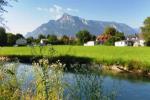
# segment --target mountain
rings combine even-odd
[[[38,37],[39,34],[43,34],[46,35],[50,34],[54,34],[58,36],[66,35],[71,36],[75,36],[76,33],[81,30],[85,29],[89,31],[91,33],[97,35],[101,34],[104,30],[104,28],[110,26],[116,28],[118,31],[123,32],[126,34],[133,34],[137,32],[134,29],[127,25],[122,23],[112,22],[103,21],[89,20],[84,19],[76,16],[72,16],[68,14],[65,13],[60,19],[56,20],[51,20],[47,23],[43,24],[36,29],[32,32],[28,32],[26,36],[27,37],[31,36],[36,37]]]
[[[139,28],[134,28],[135,32],[137,33],[141,33],[141,29]]]

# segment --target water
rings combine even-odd
[[[82,100],[87,100],[89,95],[101,94],[104,95],[111,95],[113,94],[117,100],[150,100],[150,80],[147,78],[132,77],[127,75],[121,75],[103,74],[90,73],[86,74],[82,73],[75,73],[65,72],[63,75],[62,81],[69,86],[64,88],[64,94],[66,97],[67,95],[70,100],[72,96],[73,97],[80,96]],[[32,84],[32,83],[35,79],[36,76],[35,76],[33,68],[29,65],[23,64],[19,64],[19,66],[17,70],[17,75],[18,79],[22,78],[24,81],[22,88],[24,92],[27,88],[31,88],[35,89],[35,85]],[[72,90],[75,92],[70,95],[70,90]]]

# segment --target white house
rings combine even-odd
[[[143,39],[136,41],[135,41],[133,46],[137,46],[135,47],[140,46],[145,46],[145,40],[141,40]]]
[[[48,39],[41,39],[40,42],[41,45],[46,45],[48,41]]]
[[[139,38],[135,36],[130,36],[132,37],[127,37],[126,40],[129,41],[135,41],[139,40]]]
[[[140,46],[145,46],[145,40],[141,40],[143,39],[139,40],[140,44]]]
[[[16,45],[20,45],[19,46],[21,45],[22,46],[27,44],[27,40],[22,38],[21,38],[17,40],[16,41]]]
[[[115,46],[123,47],[124,46],[128,46],[127,42],[124,40],[120,41],[115,42]]]
[[[146,40],[133,40],[135,41],[131,40],[121,40],[123,41],[119,41],[115,42],[115,46],[123,47],[124,46],[144,46],[145,44],[144,45],[145,41]]]
[[[85,46],[94,46],[95,45],[95,41],[88,41],[88,42],[83,45]]]

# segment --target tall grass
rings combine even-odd
[[[1,63],[0,66],[0,100],[19,100],[20,98],[21,90],[20,86],[21,80],[17,80],[16,69],[17,69],[17,65],[15,65],[9,64],[5,65]]]
[[[130,69],[137,69],[150,70],[150,48],[148,47],[121,47],[105,46],[83,47],[85,46],[68,46],[62,45],[64,46],[53,46],[53,48],[57,51],[55,56],[65,56],[67,55],[77,57],[86,57],[91,59],[95,62],[103,64],[110,65],[116,64],[125,66],[129,68]],[[40,56],[41,54],[41,52],[40,48],[38,47],[1,47],[0,50],[0,55],[7,56],[12,56],[10,55],[17,56]],[[42,47],[44,49],[42,52],[43,55],[45,56],[49,56],[50,51],[48,46]],[[32,49],[34,48],[34,50]]]
[[[68,77],[72,77],[72,80],[64,80],[66,79],[64,75],[63,65],[58,61],[57,63],[49,64],[48,63],[46,59],[41,59],[38,63],[34,63],[32,67],[34,69],[35,79],[32,80],[28,83],[32,82],[25,88],[23,88],[25,84],[25,80],[24,79],[25,77],[23,73],[25,73],[29,71],[30,70],[23,70],[21,78],[17,78],[16,67],[17,69],[16,64],[10,66],[10,64],[6,65],[8,66],[7,69],[5,65],[1,65],[1,68],[5,66],[5,70],[0,69],[0,100],[50,100],[84,100],[82,99],[91,100],[112,100],[116,98],[116,91],[114,90],[105,93],[103,85],[103,77],[100,76],[87,70],[87,71],[81,73],[76,70],[76,72],[72,75]],[[74,81],[73,83],[70,81]]]

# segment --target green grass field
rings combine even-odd
[[[131,66],[139,67],[141,66],[145,66],[150,68],[150,48],[148,47],[121,47],[103,46],[86,47],[82,46],[52,46],[56,52],[54,53],[58,56],[59,55],[67,55],[81,57],[86,57],[91,58],[96,61],[98,62],[102,62],[108,64],[128,64]],[[19,56],[26,55],[39,55],[41,54],[40,50],[42,50],[42,54],[46,55],[50,55],[51,54],[50,51],[51,46],[47,46],[40,49],[40,47],[5,47],[1,47],[0,50],[0,55],[4,56],[8,56],[12,55],[14,56],[21,55]],[[132,65],[133,64],[135,65]]]

